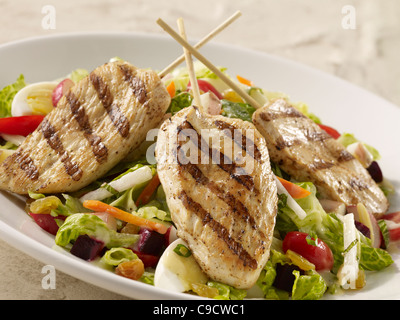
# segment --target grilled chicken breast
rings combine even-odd
[[[340,144],[310,119],[291,106],[284,99],[280,99],[257,110],[253,115],[253,123],[265,138],[271,159],[295,179],[299,181],[310,181],[314,183],[322,197],[343,202],[347,205],[355,205],[361,202],[374,215],[379,216],[387,211],[389,205],[386,197],[364,167]]]
[[[176,226],[178,236],[185,240],[203,271],[212,279],[240,288],[250,288],[256,281],[269,256],[277,210],[277,189],[270,166],[268,151],[264,140],[251,123],[239,120],[205,114],[195,107],[188,107],[164,122],[158,136],[156,151],[158,173],[165,192],[172,219]]]
[[[27,137],[14,154],[8,157],[0,166],[0,189],[24,195],[30,191],[44,193],[54,193],[75,191],[87,185],[102,176],[142,142],[145,140],[148,130],[154,128],[161,122],[170,102],[170,97],[165,87],[156,73],[152,71],[138,69],[126,62],[117,61],[100,66],[69,90],[60,100],[57,106],[44,119],[37,129]]]

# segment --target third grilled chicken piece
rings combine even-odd
[[[178,236],[187,242],[195,258],[204,272],[212,279],[240,288],[249,288],[254,284],[268,259],[277,209],[277,191],[270,165],[268,151],[264,140],[251,123],[240,120],[210,115],[201,112],[195,107],[188,107],[164,122],[158,137],[156,152],[158,172],[167,197],[172,219],[176,225]]]
[[[347,205],[355,205],[360,202],[364,204],[369,211],[377,216],[386,212],[389,204],[387,199],[379,187],[373,180],[365,168],[346,149],[311,120],[291,106],[284,99],[280,99],[257,110],[253,115],[253,123],[265,138],[271,159],[295,179],[299,181],[310,181],[314,183],[322,197],[343,202]]]
[[[170,103],[170,97],[165,87],[156,73],[150,70],[139,69],[126,62],[118,61],[105,64],[97,68],[68,91],[60,100],[56,108],[51,111],[35,131],[27,137],[18,149],[0,165],[0,189],[26,195],[30,191],[44,193],[55,193],[73,191],[80,189],[103,175],[120,161],[132,150],[145,140],[148,130],[157,127],[161,121]]]

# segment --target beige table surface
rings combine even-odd
[[[67,1],[55,0],[0,0],[0,44],[29,37],[80,31],[110,31],[164,33],[155,22],[159,16],[173,25],[179,16],[185,19],[188,37],[201,38],[211,25],[217,25],[237,10],[242,12],[242,17],[227,30],[218,36],[214,41],[222,43],[229,43],[285,57],[311,66],[348,80],[375,93],[400,106],[400,0],[201,0],[171,0],[167,1],[153,0],[71,0]],[[42,289],[42,269],[44,264],[18,251],[0,239],[0,299],[127,299],[122,296],[83,282],[61,272],[56,272],[56,289]],[[42,26],[43,13],[42,8],[47,5],[52,5],[56,10],[56,29],[46,31]],[[355,29],[348,29],[348,11],[341,11],[349,4],[355,13]]]

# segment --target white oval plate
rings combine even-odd
[[[397,195],[393,197],[391,211],[400,210],[400,171],[397,166],[400,156],[400,145],[397,141],[400,137],[400,108],[362,89],[335,77],[296,63],[262,53],[232,46],[210,43],[200,50],[213,64],[229,68],[227,72],[233,76],[239,74],[250,79],[258,86],[273,91],[280,91],[289,95],[293,101],[302,101],[308,104],[311,112],[316,114],[328,125],[332,125],[340,131],[354,133],[359,139],[376,147],[382,155],[381,166],[385,175],[396,187]],[[87,33],[85,34],[69,34],[28,39],[0,46],[0,88],[13,82],[22,72],[27,82],[47,81],[62,77],[77,68],[85,68],[91,70],[116,56],[125,59],[138,67],[160,70],[182,53],[182,48],[167,36],[143,34]],[[0,237],[16,248],[44,263],[53,265],[59,270],[77,278],[117,293],[138,299],[195,299],[192,295],[173,293],[121,277],[82,260],[55,246],[53,237],[42,230],[24,213],[24,203],[17,197],[2,191],[0,195]],[[368,274],[367,285],[363,290],[339,296],[326,295],[328,299],[400,299],[400,275],[398,271],[400,264],[400,255],[394,254],[395,263],[383,272]]]

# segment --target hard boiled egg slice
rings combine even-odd
[[[39,82],[28,85],[20,90],[15,96],[12,103],[11,112],[12,116],[37,115],[45,115],[49,113],[53,108],[52,99],[52,93],[55,88],[58,84],[57,82]]]
[[[181,239],[177,239],[168,246],[159,260],[155,273],[154,282],[154,286],[176,292],[183,292],[191,290],[191,283],[199,283],[204,284],[208,281],[208,277],[203,273],[193,256],[193,255],[186,257],[178,254],[173,250],[179,245],[183,245],[188,248],[187,244]]]

